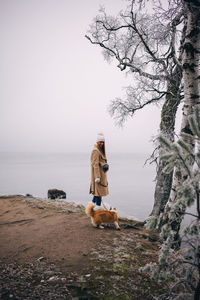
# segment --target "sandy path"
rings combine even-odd
[[[34,208],[20,201],[16,196],[11,197],[0,197],[0,260],[7,262],[17,262],[22,263],[31,262],[41,257],[53,262],[59,263],[62,267],[69,271],[78,269],[87,263],[87,256],[91,250],[97,246],[102,236],[109,241],[120,234],[120,233],[111,228],[103,231],[93,228],[88,217],[83,215],[59,213],[54,209],[42,209]]]

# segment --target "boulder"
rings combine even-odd
[[[58,199],[56,198],[62,199],[66,199],[66,193],[64,191],[56,189],[49,189],[48,191],[48,195],[47,193],[49,199]]]
[[[33,196],[32,195],[27,193],[27,194],[24,196],[33,198]]]

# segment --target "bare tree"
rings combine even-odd
[[[163,102],[161,114],[160,131],[166,138],[172,142],[174,141],[174,131],[177,108],[182,98],[182,90],[181,86],[182,74],[182,47],[185,31],[182,25],[184,11],[180,1],[170,1],[169,6],[166,10],[162,7],[157,7],[156,11],[148,14],[136,9],[135,1],[131,0],[129,5],[125,11],[121,11],[118,16],[108,16],[102,7],[100,13],[94,20],[86,37],[91,43],[102,47],[104,55],[107,60],[115,59],[118,63],[118,68],[122,71],[126,71],[133,76],[133,84],[126,89],[126,95],[125,99],[118,99],[113,100],[110,106],[110,112],[120,125],[130,116],[147,105],[154,103]],[[164,174],[163,169],[166,163],[158,159],[158,168],[154,202],[154,206],[151,215],[158,216],[163,211],[171,190],[172,177],[173,171],[169,174]]]

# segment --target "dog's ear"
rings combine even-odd
[[[111,211],[115,210],[116,212],[116,208],[114,208],[110,206],[110,210],[109,208],[110,211],[113,210]]]

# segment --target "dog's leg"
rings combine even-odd
[[[115,221],[114,224],[116,229],[119,230],[120,230],[120,229],[119,225],[117,221]]]
[[[91,219],[91,222],[94,227],[97,228],[99,226],[93,221],[95,220]]]
[[[102,223],[97,222],[96,224],[92,218],[92,225],[97,228],[101,229],[105,229],[104,228],[101,224]]]

